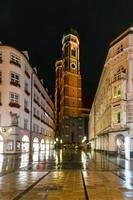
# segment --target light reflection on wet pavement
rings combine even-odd
[[[71,176],[81,185],[81,178],[80,173],[82,169],[87,189],[89,195],[89,199],[98,200],[133,200],[133,160],[129,161],[122,158],[118,157],[109,156],[108,154],[92,152],[86,152],[78,150],[68,149],[55,151],[54,150],[43,152],[33,154],[33,162],[29,164],[29,159],[28,154],[16,155],[0,155],[0,199],[3,200],[13,199],[14,197],[18,195],[36,182],[42,177],[49,171],[53,172],[47,178],[43,178],[41,182],[44,185],[46,179],[51,182],[53,181],[56,173],[60,174],[64,171],[63,177],[61,180],[62,175],[58,175],[56,182],[60,181],[61,184],[66,184],[65,176],[67,177]],[[50,192],[47,198],[52,200],[53,194],[56,195],[54,192]],[[36,193],[35,187],[29,192],[31,193],[29,199],[30,199],[32,195]],[[61,195],[63,195],[62,191],[59,192],[60,197],[56,199],[62,200],[61,198],[66,198]],[[72,197],[75,190],[74,188],[71,192],[71,199]],[[82,186],[81,188],[81,197],[83,195]],[[38,194],[42,194],[40,191],[42,188],[42,184]],[[23,198],[28,200],[28,196]],[[75,177],[75,176],[77,176],[77,181]],[[84,197],[80,198],[84,200]]]

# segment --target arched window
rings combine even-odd
[[[76,49],[74,48],[72,48],[71,52],[73,57],[74,56],[75,58],[76,54]]]
[[[68,54],[68,46],[65,46],[64,49],[64,55],[67,56]]]

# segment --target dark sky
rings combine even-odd
[[[83,80],[83,93],[89,97],[94,96],[103,66],[108,50],[110,42],[120,33],[131,24],[133,24],[133,0],[86,0],[20,0],[14,1],[0,0],[0,40],[5,44],[11,45],[21,50],[28,50],[30,57],[30,62],[32,66],[37,67],[40,78],[44,78],[45,87],[47,87],[53,96],[54,90],[54,65],[56,60],[60,57],[61,49],[61,41],[63,33],[66,28],[72,27],[77,30],[80,37],[80,52],[81,72]]]

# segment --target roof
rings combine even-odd
[[[79,36],[77,30],[76,30],[72,28],[67,28],[64,32],[63,37],[70,34],[77,36],[79,39]]]

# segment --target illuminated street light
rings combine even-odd
[[[82,144],[83,143],[87,140],[87,137],[85,135],[82,140]]]
[[[56,138],[56,142],[58,142],[58,140],[60,139]]]
[[[60,141],[61,145],[63,141],[62,140],[61,138]]]

